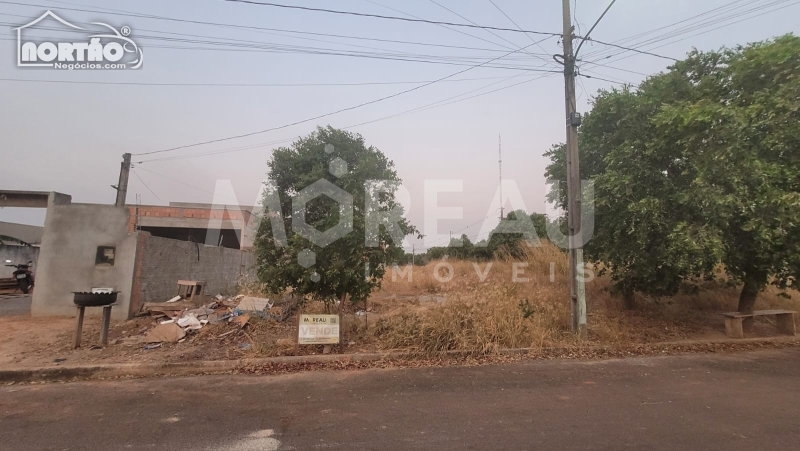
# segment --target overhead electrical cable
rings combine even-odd
[[[518,32],[542,35],[555,36],[560,36],[560,33],[556,33],[527,30],[521,30],[499,27],[471,24],[436,21],[424,19],[410,18],[365,13],[350,11],[335,10],[320,8],[316,8],[294,5],[288,5],[248,0],[224,0],[235,3],[241,3],[266,7],[272,7],[334,14],[391,20],[439,25],[499,31]]]
[[[448,79],[480,67],[509,55],[513,54],[525,48],[523,47],[480,64],[472,66],[441,78],[403,91],[349,107],[339,109],[335,111],[271,128],[227,137],[204,141],[196,143],[148,152],[139,153],[134,155],[147,155],[168,152],[181,149],[219,142],[251,136],[282,129],[312,121],[380,102],[409,93]]]

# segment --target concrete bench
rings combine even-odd
[[[796,335],[794,316],[797,312],[786,310],[764,310],[746,314],[748,313],[731,312],[722,314],[725,318],[726,335],[733,338],[744,338],[744,322],[752,323],[757,316],[774,316],[776,319],[776,324],[778,333],[786,335]]]

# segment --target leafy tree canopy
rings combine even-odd
[[[290,289],[297,294],[327,301],[349,297],[354,302],[365,300],[371,291],[379,287],[387,265],[404,256],[401,239],[417,230],[402,217],[402,208],[395,199],[395,191],[401,182],[391,161],[379,149],[367,145],[361,136],[328,126],[299,139],[289,147],[276,148],[268,164],[269,172],[263,203],[266,216],[260,225],[255,241],[259,278],[268,288],[277,293]],[[334,185],[352,197],[352,211],[343,212],[341,205],[326,195],[320,195],[307,202],[303,210],[306,224],[323,233],[342,223],[351,231],[330,243],[316,243],[303,236],[293,222],[301,213],[293,205],[304,191],[320,186],[320,179],[327,186]],[[367,222],[370,212],[381,212],[386,215],[377,228],[371,228]],[[286,242],[282,244],[280,231],[276,232],[275,224],[282,225],[286,232]],[[380,190],[368,189],[368,181],[379,181]],[[322,188],[325,193],[333,191],[329,188]],[[367,201],[372,208],[367,211]]]
[[[793,286],[800,267],[800,102],[800,38],[788,35],[768,41],[712,52],[695,51],[663,73],[649,78],[635,90],[628,87],[599,92],[579,134],[582,178],[595,180],[595,234],[585,249],[587,256],[610,267],[617,287],[631,300],[633,291],[672,295],[686,277],[711,274],[717,263],[723,263],[729,274],[743,284],[739,311],[752,311],[757,294],[770,280],[783,287]],[[549,149],[548,179],[566,181],[563,145]],[[565,193],[551,192],[551,199],[565,206]]]

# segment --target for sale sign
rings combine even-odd
[[[298,329],[298,344],[302,345],[319,344],[339,344],[339,331],[340,323],[338,315],[304,315],[300,315],[300,321]]]

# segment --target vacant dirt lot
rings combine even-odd
[[[608,279],[599,277],[588,283],[589,338],[581,342],[569,331],[568,287],[566,281],[566,263],[562,253],[541,247],[530,254],[522,276],[512,262],[475,263],[459,261],[449,262],[452,269],[444,268],[437,262],[405,272],[388,270],[383,289],[373,294],[366,304],[346,305],[343,329],[343,352],[401,351],[418,355],[435,356],[455,349],[479,355],[492,354],[503,348],[581,347],[595,345],[628,348],[668,341],[725,339],[721,312],[735,310],[738,287],[728,284],[722,275],[719,280],[701,282],[675,297],[666,299],[639,298],[637,311],[623,311],[619,300],[610,294]],[[226,322],[210,325],[191,333],[181,343],[165,343],[154,349],[148,348],[141,338],[164,318],[144,317],[112,324],[109,346],[103,349],[93,346],[99,342],[99,317],[86,317],[81,350],[71,349],[74,318],[32,318],[26,313],[10,316],[0,317],[0,365],[7,368],[94,363],[159,362],[252,358],[294,354],[296,313],[283,322],[252,317],[244,328]],[[760,295],[758,308],[800,308],[800,302],[770,289]],[[752,336],[775,336],[775,327],[767,319],[758,322]],[[309,302],[302,310],[308,313],[323,313],[327,308],[320,302]],[[322,353],[322,347],[306,346],[299,349],[302,354]],[[209,303],[213,298],[205,298],[197,303]]]

